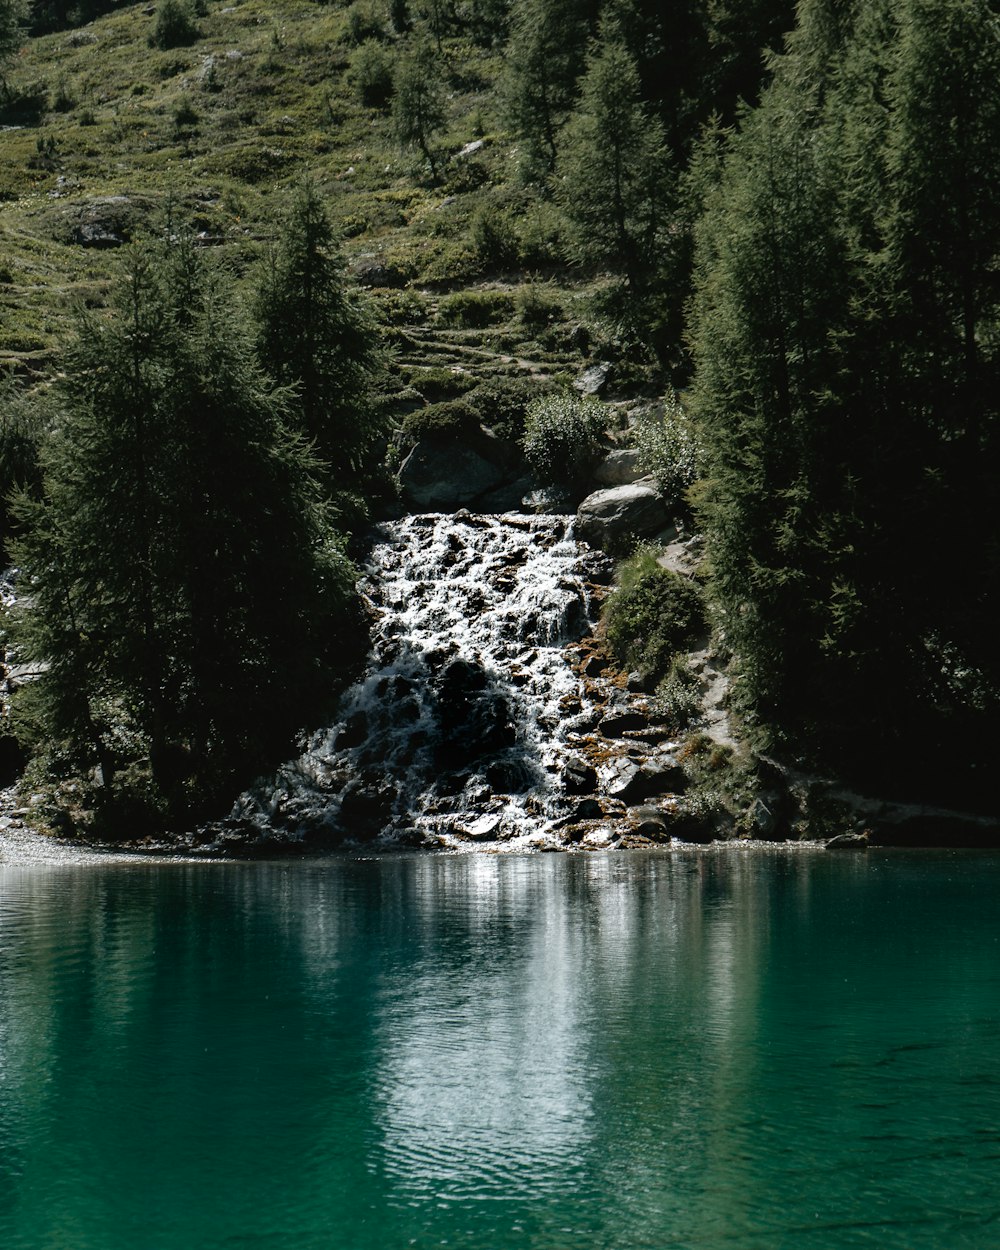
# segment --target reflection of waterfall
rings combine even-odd
[[[367,673],[345,696],[340,723],[316,736],[303,756],[283,769],[272,792],[243,799],[234,814],[271,829],[366,838],[378,835],[449,841],[452,837],[492,839],[536,835],[567,808],[560,801],[560,775],[570,760],[565,737],[583,717],[581,682],[564,657],[563,645],[587,632],[591,614],[587,564],[600,560],[573,541],[567,518],[480,515],[413,516],[385,526],[369,562],[364,589],[379,613]]]

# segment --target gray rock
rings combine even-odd
[[[643,476],[643,471],[639,465],[639,450],[634,448],[616,450],[608,453],[598,465],[594,473],[594,479],[601,484],[609,486],[627,485],[633,483]]]
[[[504,482],[505,475],[502,469],[469,447],[442,445],[423,442],[417,444],[401,466],[399,473],[400,482],[407,499],[421,511],[446,511],[472,503],[498,489]]]
[[[869,846],[869,836],[864,833],[846,833],[835,836],[824,845],[829,850],[866,850]]]
[[[482,139],[478,139],[468,143],[455,154],[455,159],[463,159],[475,154],[482,150],[486,142]]]
[[[621,548],[627,539],[653,535],[664,529],[669,521],[663,499],[652,486],[632,483],[595,492],[586,498],[578,509],[576,517],[576,535],[593,546],[612,551]]]
[[[354,264],[353,271],[359,285],[368,288],[401,288],[406,285],[406,277],[402,272],[393,266],[387,265],[372,257],[362,257]]]
[[[648,724],[647,718],[640,712],[623,712],[625,713],[606,715],[598,726],[602,736],[613,738],[620,737],[626,733],[644,729]]]
[[[489,513],[501,513],[522,511],[524,497],[529,494],[532,488],[532,479],[523,476],[510,483],[506,483],[482,496],[478,501],[477,507],[480,512]]]
[[[669,757],[662,760],[652,760],[641,763],[633,760],[620,761],[613,766],[602,790],[611,797],[618,799],[628,805],[640,804],[647,799],[664,794],[684,792],[687,782],[683,769]]]
[[[597,775],[595,770],[583,760],[578,758],[571,758],[566,762],[562,775],[562,785],[565,792],[570,795],[592,795],[597,786]]]
[[[660,809],[654,806],[641,805],[630,809],[629,814],[635,822],[635,833],[656,840],[663,840],[670,837],[668,816]]]
[[[573,385],[576,390],[583,395],[597,395],[605,388],[611,371],[611,365],[607,362],[600,362],[585,370],[576,380]]]
[[[600,819],[604,814],[600,802],[596,799],[592,798],[587,798],[580,801],[576,806],[572,814],[572,820],[577,821]]]
[[[750,824],[752,836],[763,840],[767,840],[773,837],[777,830],[779,821],[777,810],[778,805],[772,795],[756,797],[750,812]]]

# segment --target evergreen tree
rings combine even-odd
[[[278,243],[267,261],[257,301],[261,362],[280,384],[297,388],[292,405],[293,418],[327,468],[330,488],[348,489],[357,483],[383,425],[372,390],[383,368],[374,321],[359,294],[350,288],[334,228],[315,184],[308,181],[299,186],[283,223]]]
[[[525,145],[528,170],[536,166],[548,175],[555,169],[558,137],[576,98],[577,81],[583,70],[587,43],[596,15],[588,14],[588,7],[573,0],[514,0],[511,9],[511,31],[507,52],[507,72],[504,88],[510,122]]]
[[[24,0],[0,0],[0,94],[5,94],[8,90],[6,72],[22,46],[25,38],[25,24],[27,19],[28,7]]]
[[[616,22],[605,22],[600,39],[592,48],[581,84],[579,103],[565,129],[557,166],[557,198],[568,216],[572,252],[581,262],[608,267],[624,276],[632,303],[657,287],[657,276],[669,268],[669,242],[664,229],[672,211],[672,189],[663,129],[641,101],[639,74]]]
[[[989,501],[1000,462],[997,368],[998,108],[991,87],[1000,68],[992,11],[964,0],[888,0],[849,11],[811,0],[761,105],[732,142],[723,178],[699,229],[696,393],[711,463],[706,510],[724,632],[739,658],[747,703],[784,741],[863,782],[957,802],[954,787],[972,785],[1000,711],[1000,671],[991,640],[1000,599],[1000,558]]]
[[[96,763],[102,780],[95,801],[110,822],[139,803],[145,819],[179,823],[220,808],[238,787],[287,751],[293,734],[325,712],[335,683],[351,600],[352,574],[320,503],[310,456],[284,423],[287,396],[258,374],[241,317],[220,277],[185,240],[162,248],[132,248],[116,288],[111,321],[85,320],[65,373],[61,413],[43,453],[44,493],[41,502],[22,500],[20,513],[30,528],[17,547],[21,594],[11,622],[19,655],[47,664],[45,676],[17,694],[14,712],[19,731],[54,776],[81,776]],[[181,288],[190,296],[182,307],[175,300]]]
[[[433,137],[445,124],[444,94],[441,78],[441,67],[430,44],[420,40],[412,51],[400,57],[394,77],[394,92],[392,104],[392,119],[396,138],[403,147],[417,147],[430,167],[432,179],[438,180],[438,163],[432,144]]]

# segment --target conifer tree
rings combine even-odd
[[[6,72],[24,42],[28,7],[24,0],[0,0],[0,96],[7,92]]]
[[[580,85],[579,102],[564,132],[557,167],[557,198],[568,216],[571,243],[575,256],[584,263],[605,266],[625,276],[631,297],[640,298],[655,285],[657,270],[666,268],[668,242],[663,228],[670,217],[672,190],[663,127],[641,101],[639,73],[616,22],[608,21],[592,47]]]
[[[382,425],[373,392],[382,367],[375,324],[359,292],[351,288],[332,222],[315,184],[307,180],[296,190],[275,247],[266,263],[257,302],[261,362],[279,383],[297,389],[291,407],[292,418],[313,445],[318,458],[327,466],[330,489],[347,489],[356,484]]]
[[[324,712],[336,679],[341,628],[351,603],[351,571],[320,502],[312,458],[284,424],[287,396],[257,372],[243,321],[219,275],[184,240],[167,246],[132,248],[119,278],[110,321],[86,319],[68,364],[59,418],[43,452],[44,497],[20,504],[29,531],[17,547],[20,596],[11,622],[19,655],[47,664],[45,676],[18,693],[14,714],[21,734],[54,776],[82,776],[97,763],[101,781],[95,801],[110,822],[139,801],[144,819],[178,823],[220,808],[241,785],[289,748],[291,736]],[[178,267],[195,277],[186,306],[176,303]]]
[[[444,94],[441,79],[441,69],[433,48],[428,42],[418,41],[414,49],[400,58],[394,77],[394,92],[392,104],[392,119],[396,138],[403,147],[417,147],[430,168],[432,179],[436,182],[438,178],[438,159],[432,144],[433,137],[445,123]]]
[[[555,169],[559,133],[569,114],[576,96],[578,79],[583,70],[587,43],[591,28],[586,6],[574,0],[514,0],[511,10],[511,31],[507,52],[507,73],[504,87],[508,114],[513,128],[526,145],[526,168],[537,167],[547,175]]]
[[[1000,712],[1000,672],[992,640],[1000,596],[1000,561],[989,504],[1000,461],[997,368],[998,108],[990,86],[1000,69],[1000,53],[989,8],[959,0],[893,0],[859,7],[848,16],[825,0],[810,0],[761,105],[732,142],[722,181],[699,229],[696,394],[711,462],[706,510],[724,632],[738,656],[747,705],[796,749],[863,782],[946,800],[958,784],[968,791]]]

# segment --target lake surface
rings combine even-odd
[[[503,1250],[904,1247],[910,1250],[1000,1246],[1000,856],[973,854],[706,851],[674,854],[422,857],[281,863],[0,866],[0,1245],[6,1250],[394,1250],[405,1247]]]

